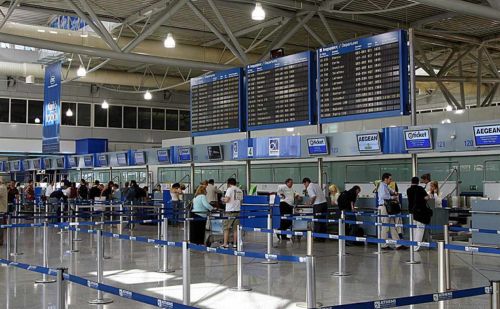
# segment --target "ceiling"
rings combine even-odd
[[[254,0],[188,0],[176,10],[175,6],[183,0],[67,0],[61,1],[47,0],[0,1],[2,14],[7,16],[12,4],[17,4],[7,22],[16,24],[46,27],[54,17],[62,15],[78,15],[74,8],[75,4],[81,11],[91,16],[85,7],[90,7],[99,20],[112,23],[107,25],[119,48],[123,49],[126,42],[133,39],[143,31],[150,32],[145,42],[155,41],[160,45],[168,33],[172,33],[178,45],[201,52],[197,55],[184,55],[191,60],[210,63],[219,62],[242,67],[242,60],[237,59],[229,62],[239,50],[246,50],[257,42],[261,43],[245,53],[249,56],[246,64],[267,58],[270,48],[281,42],[287,54],[316,49],[325,44],[332,44],[334,39],[339,41],[386,32],[398,28],[415,28],[417,36],[417,58],[424,64],[423,53],[434,70],[451,63],[461,52],[470,48],[470,54],[461,59],[463,76],[476,77],[479,65],[473,58],[478,58],[478,46],[487,49],[481,56],[491,58],[487,65],[490,69],[483,68],[481,74],[486,78],[496,78],[493,67],[500,67],[500,25],[500,0],[438,0],[437,2],[455,1],[456,5],[436,5],[429,1],[407,0],[327,0],[309,1],[289,0],[261,1],[266,12],[266,20],[257,22],[251,19],[251,12],[255,4]],[[184,80],[207,72],[196,67],[148,64],[148,71],[138,62],[111,59],[99,69],[113,71],[156,75],[160,78],[166,75]],[[140,49],[141,45],[129,53],[151,54],[167,58],[183,57],[183,55],[171,56],[168,51]],[[220,58],[208,56],[207,45],[220,52]],[[459,68],[455,65],[445,75],[457,76]],[[155,27],[155,23],[172,10],[176,11]],[[93,57],[92,62],[95,66],[106,59]],[[236,44],[227,33],[228,28],[237,37]],[[222,43],[213,29],[227,40],[226,44]],[[201,20],[194,10],[199,10],[206,20]],[[90,59],[82,52],[84,64]],[[492,18],[489,14],[498,12],[498,18]],[[110,50],[110,43],[99,48]],[[71,65],[76,68],[80,62],[75,61]],[[463,8],[470,5],[470,11]],[[302,25],[302,19],[309,19]],[[88,44],[83,39],[81,45]]]

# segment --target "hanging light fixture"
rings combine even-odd
[[[164,41],[164,47],[167,48],[175,48],[176,44],[176,43],[174,39],[172,34],[170,33],[168,33],[167,36]]]
[[[109,105],[107,101],[105,100],[104,100],[101,105],[102,108],[104,109],[108,109],[109,107]]]
[[[152,99],[152,95],[149,91],[148,89],[144,94],[144,99],[146,100],[150,100]]]
[[[35,123],[38,124],[41,122],[40,118],[38,117],[37,116],[34,120]]]
[[[68,117],[72,117],[73,115],[73,110],[72,112],[71,108],[67,108],[69,109],[66,111],[66,116]]]
[[[86,71],[86,70],[83,65],[80,65],[77,71],[77,76],[81,77],[85,77],[87,72]]]
[[[452,111],[453,109],[454,108],[450,105],[447,105],[446,110],[447,111]]]
[[[266,16],[266,14],[260,2],[256,2],[255,8],[254,9],[252,13],[252,19],[258,21],[264,20]]]

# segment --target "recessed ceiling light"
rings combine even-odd
[[[175,48],[176,44],[176,43],[174,39],[172,34],[170,33],[168,33],[167,36],[164,41],[164,47],[167,48]]]
[[[458,109],[460,110],[456,110],[455,113],[456,114],[462,114],[466,111],[462,109]]]
[[[454,108],[450,105],[449,104],[446,108],[446,111],[452,111],[453,109]]]
[[[77,76],[81,77],[85,77],[87,72],[86,73],[86,69],[82,66],[84,65],[80,65],[77,71]]]
[[[80,34],[80,37],[84,38],[89,36],[87,35],[89,34]]]
[[[57,34],[59,32],[52,30],[50,30],[49,33],[53,34]]]
[[[266,15],[261,3],[257,1],[254,9],[252,13],[252,19],[258,21],[264,20]]]
[[[151,100],[152,98],[152,96],[151,91],[150,93],[148,89],[144,94],[144,99],[147,100]]]
[[[286,128],[286,131],[289,132],[294,132],[294,128]]]
[[[47,32],[43,29],[37,29],[38,32],[42,33]]]
[[[104,100],[101,105],[102,108],[104,109],[108,109],[109,107],[109,105],[107,101],[105,100]]]

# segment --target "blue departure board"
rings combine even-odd
[[[191,79],[190,99],[191,109],[191,131],[193,136],[209,135],[242,131],[243,127],[241,111],[243,102],[242,96],[243,92],[243,71],[240,67]]]
[[[246,66],[247,80],[247,129],[251,130],[279,128],[313,124],[313,109],[315,89],[315,68],[313,64],[314,59],[311,52],[303,52],[301,53]]]
[[[408,53],[406,32],[402,30],[395,31],[366,38],[348,41],[317,50],[319,97],[318,111],[320,123],[397,116],[408,113]]]

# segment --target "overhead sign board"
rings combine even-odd
[[[328,145],[326,137],[316,137],[314,138],[308,138],[307,141],[308,151],[309,155],[328,155],[329,152]]]
[[[426,129],[406,130],[405,129],[404,134],[405,146],[406,150],[410,151],[415,150],[429,150],[433,149],[431,130],[430,128]]]
[[[377,133],[362,134],[358,134],[357,137],[357,143],[359,152],[363,153],[368,152],[380,152],[381,150],[380,136],[379,132],[375,132]]]
[[[474,141],[476,147],[489,147],[500,146],[500,124],[493,125],[473,126],[474,134]]]

